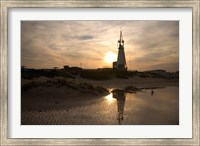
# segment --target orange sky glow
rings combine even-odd
[[[169,71],[179,71],[179,21],[110,21],[67,21],[21,21],[21,62],[22,66],[26,66],[28,68],[50,68],[57,67],[61,68],[65,65],[82,67],[83,68],[91,68],[91,69],[107,67],[112,67],[112,62],[117,60],[117,52],[118,54],[117,42],[119,38],[120,31],[122,28],[125,45],[125,53],[128,70],[137,70],[141,71],[159,69],[163,69]]]

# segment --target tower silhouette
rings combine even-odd
[[[118,56],[116,65],[116,69],[120,71],[126,71],[127,69],[126,61],[124,49],[124,42],[122,34],[122,31],[120,31],[120,39],[118,41]]]

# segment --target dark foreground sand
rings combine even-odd
[[[101,88],[98,88],[98,86],[106,88],[110,90],[113,89],[123,89],[128,86],[133,86],[141,88],[169,87],[178,87],[179,83],[177,79],[173,79],[145,78],[134,77],[129,79],[116,79],[100,81],[88,80],[80,78],[76,79],[72,79],[58,78],[52,79],[44,77],[40,77],[32,80],[22,80],[22,86],[30,85],[32,86],[26,89],[27,90],[22,90],[22,108],[21,125],[53,125],[60,124],[64,125],[71,124],[95,125],[102,124],[118,124],[118,121],[116,120],[117,110],[117,105],[115,99],[110,103],[105,102],[105,98],[109,93]],[[127,114],[129,111],[131,115],[132,114],[138,111],[142,111],[142,115],[134,119],[130,118],[125,121],[130,121],[126,124],[178,124],[178,95],[174,96],[173,102],[168,102],[165,104],[163,100],[159,100],[161,94],[159,89],[158,91],[157,98],[155,95],[154,101],[160,101],[157,103],[163,106],[156,108],[161,108],[167,105],[174,107],[174,111],[166,112],[162,112],[157,115],[168,115],[169,119],[162,119],[156,116],[154,117],[149,117],[149,120],[143,117],[148,117],[148,115],[154,115],[156,114],[144,114],[150,111],[153,113],[158,111],[152,105],[156,106],[155,102],[143,97],[150,96],[150,94],[141,95],[144,93],[140,93],[135,96],[129,94],[127,97],[126,105],[131,106],[130,103],[136,104],[135,103],[139,104],[137,108],[131,111],[127,110]],[[59,80],[59,85],[53,81]],[[60,82],[60,81],[67,80],[67,83]],[[161,120],[152,120],[152,118],[156,118]],[[150,89],[144,92],[150,93]],[[71,86],[72,82],[74,86]],[[141,106],[144,109],[140,109]],[[170,115],[173,116],[171,119]],[[68,84],[70,81],[70,86]]]

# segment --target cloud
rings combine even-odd
[[[90,40],[94,38],[93,36],[89,35],[84,35],[77,38],[80,40]]]
[[[79,66],[81,62],[85,65],[82,65],[87,68],[94,68],[106,66],[113,66],[104,61],[104,57],[107,52],[111,51],[117,54],[118,51],[117,46],[117,42],[119,38],[119,31],[123,29],[123,37],[125,41],[125,50],[126,58],[129,69],[134,70],[146,70],[150,68],[163,68],[176,71],[178,70],[179,58],[179,21],[114,21],[116,20],[108,21],[71,21],[21,21],[21,43],[22,65],[35,68],[47,68],[57,66],[61,67],[66,64],[73,66]]]

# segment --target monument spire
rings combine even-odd
[[[122,29],[120,32],[120,39],[118,41],[118,52],[117,65],[116,66],[117,70],[122,71],[126,71],[127,69],[126,61],[125,57],[124,46],[124,42],[122,34]]]

